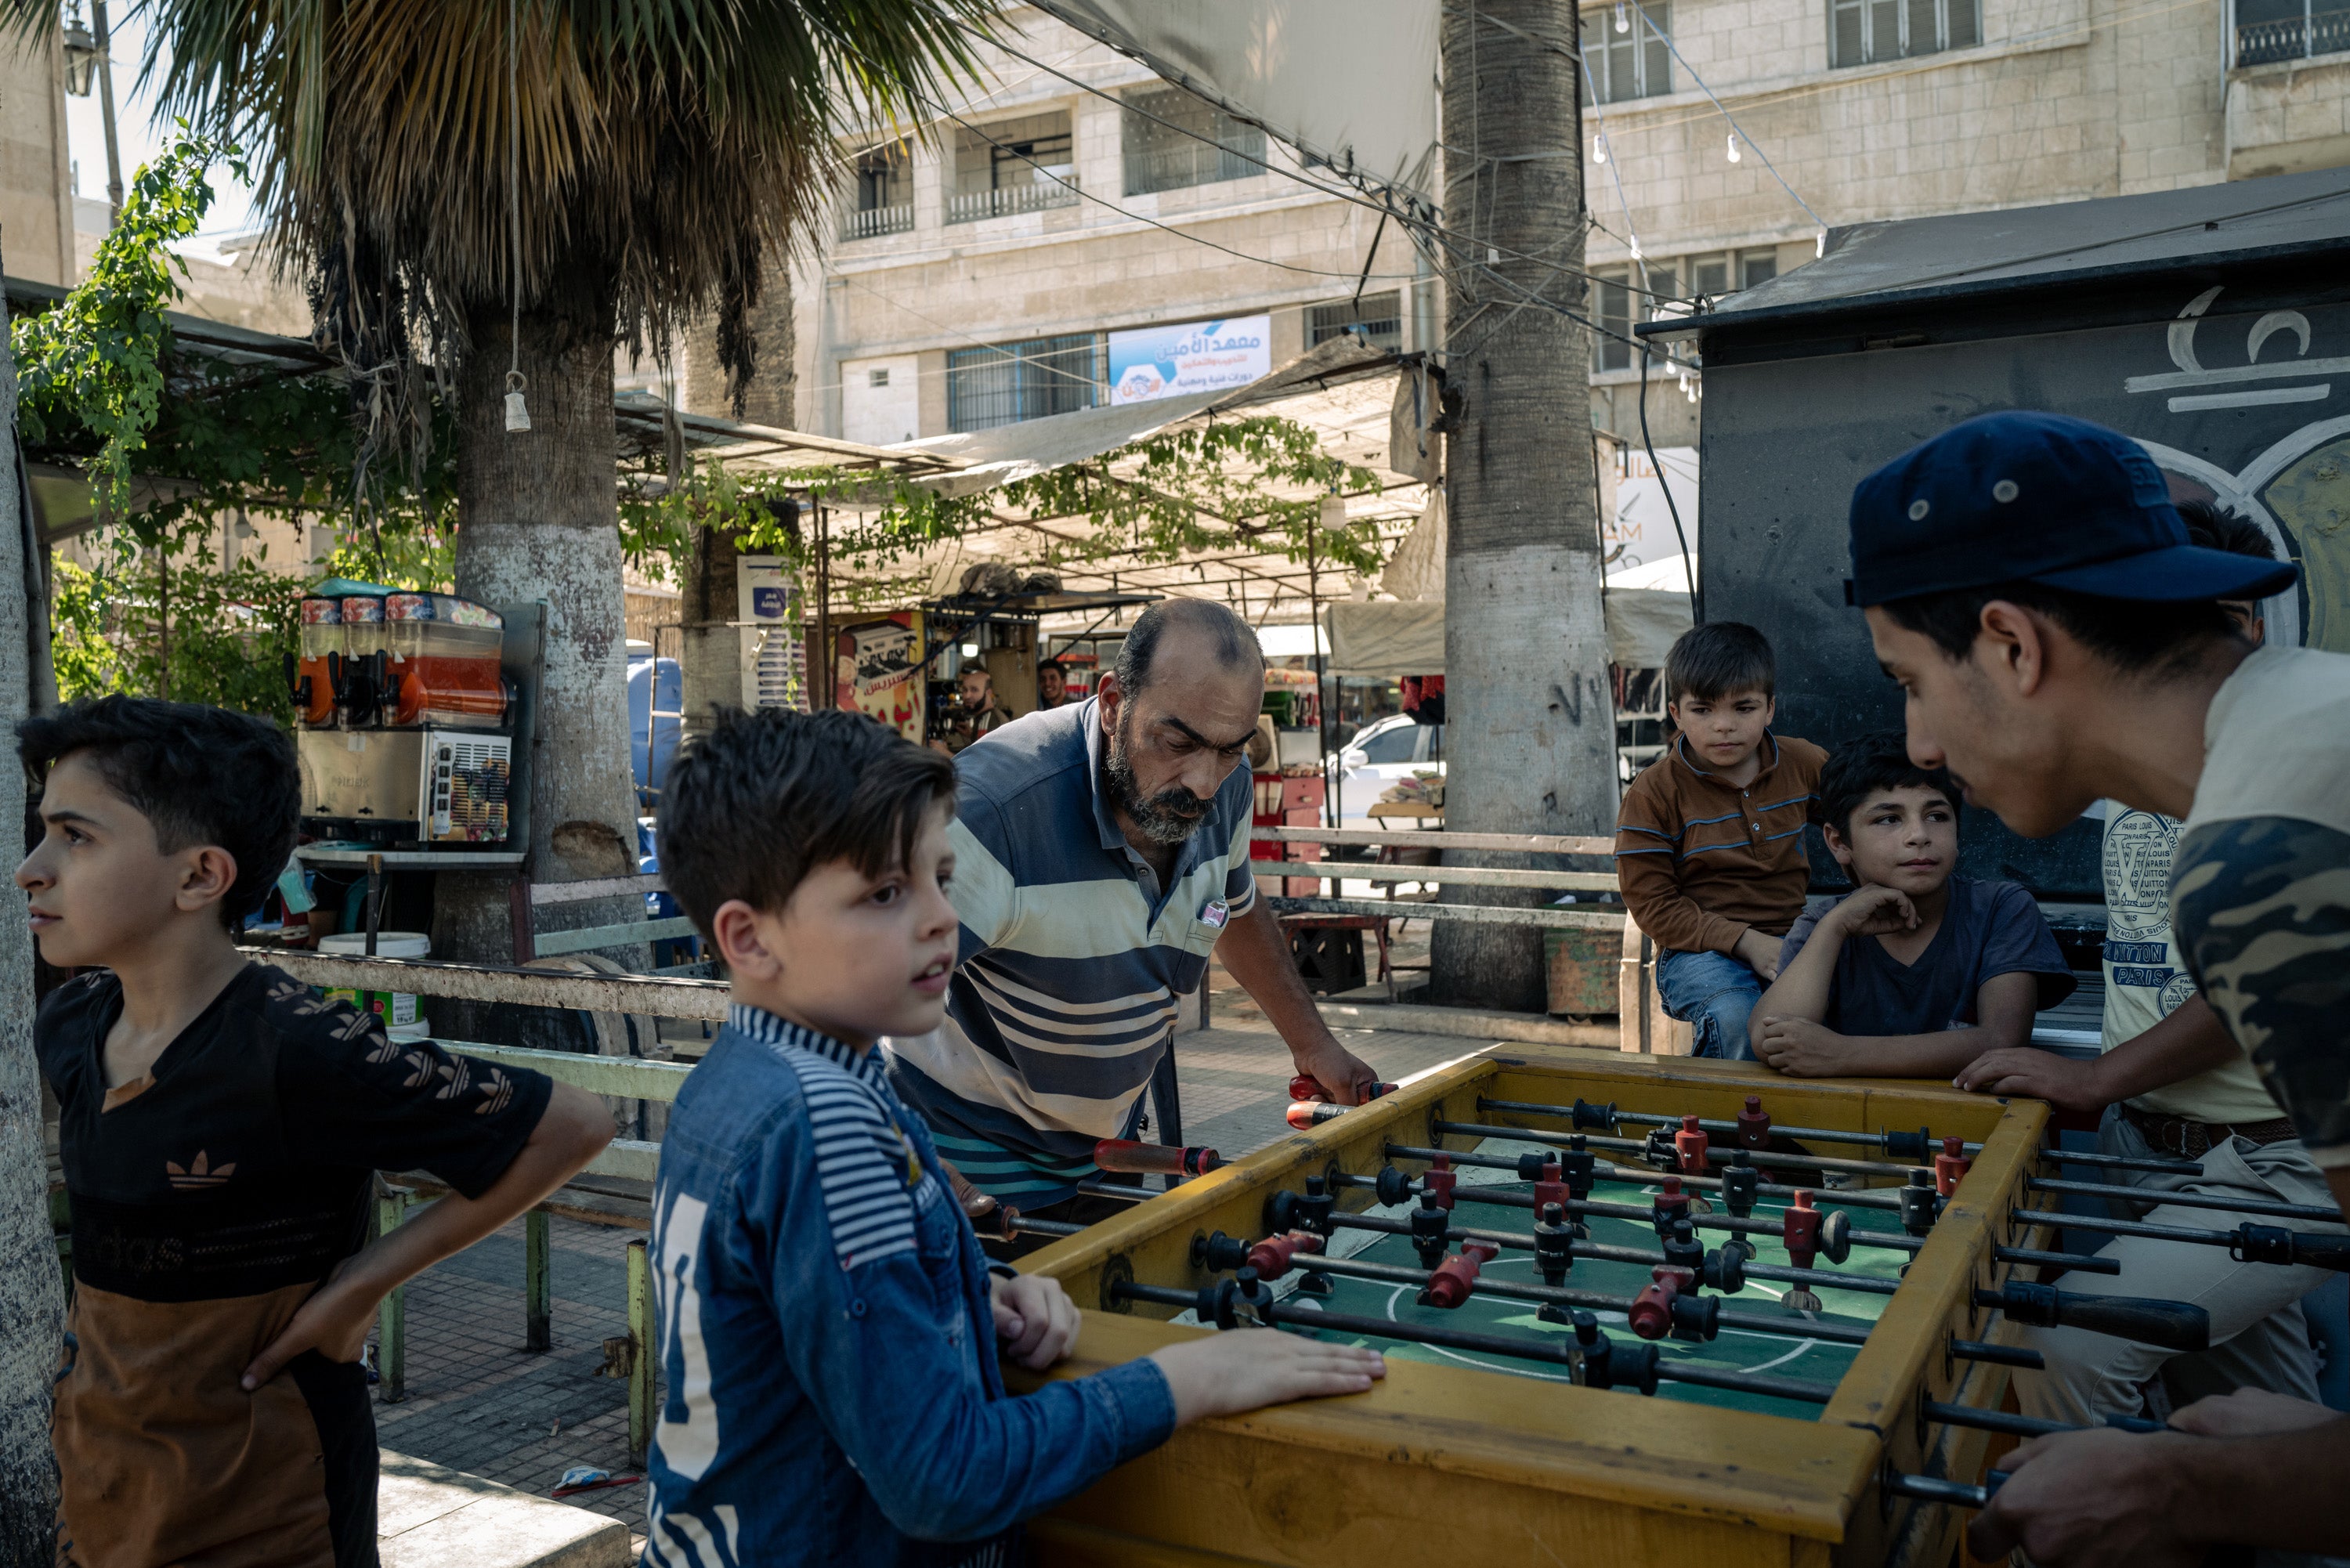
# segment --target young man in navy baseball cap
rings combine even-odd
[[[2295,567],[2192,545],[2158,469],[2137,442],[2095,424],[2055,415],[2012,411],[1970,420],[1908,452],[1862,482],[1851,503],[1852,601],[1866,611],[1880,664],[1904,688],[1909,753],[1920,766],[1946,766],[1974,801],[2031,837],[2055,834],[2100,797],[2186,819],[2173,863],[2173,929],[2194,979],[2293,1122],[2337,1200],[2350,1210],[2350,1060],[2338,1023],[2350,1006],[2350,658],[2301,648],[2254,648],[2222,606],[2290,589]],[[2016,1544],[2048,1567],[2197,1561],[2212,1542],[2335,1552],[2350,1545],[2350,1424],[2320,1407],[2250,1390],[2189,1407],[2168,1435],[2074,1432],[2025,1445],[2005,1462],[2013,1478],[1973,1527],[1977,1554],[2001,1556]],[[2205,1158],[2244,1165],[2232,1138]]]

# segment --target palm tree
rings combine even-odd
[[[1604,628],[1585,330],[1557,310],[1582,311],[1583,230],[1575,6],[1553,0],[1482,0],[1475,7],[1447,6],[1440,35],[1447,223],[1459,233],[1447,277],[1447,826],[1450,830],[1580,836],[1611,831],[1617,804],[1614,725]],[[1547,1001],[1540,933],[1522,927],[1439,922],[1433,941],[1431,986],[1439,1000],[1540,1012]],[[1493,890],[1484,901],[1534,903]]]
[[[359,405],[386,452],[414,452],[429,427],[427,378],[455,397],[460,514],[456,588],[486,602],[546,600],[549,621],[529,802],[534,876],[546,882],[632,870],[636,836],[628,752],[621,556],[618,535],[611,363],[623,337],[666,352],[685,322],[708,312],[730,377],[752,373],[761,348],[747,326],[769,266],[830,202],[837,137],[850,124],[906,117],[972,69],[964,25],[987,25],[990,0],[151,0],[149,70],[160,78],[165,109],[240,142],[256,162],[262,202],[314,286],[319,333],[355,369]],[[451,957],[498,957],[509,940],[504,887],[490,877],[450,877],[436,900],[436,951]],[[509,432],[504,400],[515,375],[526,390],[529,431]],[[583,926],[623,918],[625,905],[570,905]],[[50,0],[0,0],[18,11],[55,14]]]

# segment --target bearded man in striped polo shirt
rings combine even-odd
[[[951,898],[961,919],[960,952],[945,1026],[931,1035],[888,1042],[892,1088],[928,1121],[942,1156],[977,1189],[1028,1214],[1092,1222],[1118,1206],[1078,1190],[1098,1175],[1090,1155],[1097,1140],[1134,1135],[1145,1090],[1170,1044],[1179,997],[1201,986],[1211,952],[1265,1012],[1296,1061],[1335,1103],[1357,1105],[1377,1075],[1335,1039],[1316,1011],[1274,914],[1257,900],[1249,857],[1253,787],[1244,759],[1262,703],[1264,661],[1253,632],[1234,613],[1212,601],[1170,599],[1146,608],[1093,700],[1020,718],[960,753]]]

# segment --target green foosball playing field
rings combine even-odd
[[[1882,1210],[1848,1209],[1853,1241],[1843,1263],[1814,1259],[1814,1268],[1830,1275],[1882,1282],[1882,1291],[1747,1277],[1741,1291],[1719,1297],[1723,1320],[1710,1341],[1669,1332],[1654,1341],[1660,1360],[1657,1397],[1813,1419],[1885,1305],[1911,1253],[1900,1246],[1872,1246],[1869,1237],[1904,1238],[1897,1216]],[[1309,1327],[1312,1313],[1384,1320],[1405,1331],[1463,1331],[1563,1350],[1578,1340],[1571,1306],[1497,1293],[1544,1284],[1534,1253],[1508,1244],[1480,1266],[1473,1292],[1453,1308],[1419,1304],[1427,1268],[1409,1236],[1351,1229],[1343,1218],[1321,1261],[1302,1254],[1281,1282],[1281,1327],[1352,1343],[1372,1344],[1396,1359],[1456,1365],[1563,1383],[1575,1380],[1575,1371],[1553,1360]],[[1535,1219],[1531,1208],[1490,1199],[1533,1197],[1530,1182],[1474,1181],[1464,1177],[1451,1213],[1450,1256],[1460,1253],[1465,1232],[1529,1233]],[[1653,1282],[1651,1264],[1576,1255],[1562,1282],[1570,1291],[1630,1301]],[[1661,1244],[1655,1226],[1634,1220],[1595,1216],[1586,1220],[1588,1243],[1653,1254]],[[1786,1397],[1748,1387],[1712,1386],[1675,1378],[1678,1371],[1764,1374],[1817,1386],[1814,1398]],[[1607,1339],[1629,1349],[1640,1345],[1623,1310],[1593,1303],[1583,1307]],[[1760,1228],[1741,1233],[1754,1251],[1748,1266],[1789,1268],[1793,1263],[1780,1238]],[[1662,1189],[1618,1187],[1607,1193],[1613,1202],[1647,1206]],[[1788,1204],[1785,1199],[1762,1199],[1751,1217],[1775,1231]],[[1784,1298],[1808,1287],[1821,1304],[1817,1313],[1789,1310]],[[1705,1227],[1701,1210],[1697,1236],[1712,1251],[1734,1237]],[[1481,1153],[1513,1156],[1538,1147],[1489,1143]],[[1361,1277],[1365,1266],[1412,1274],[1412,1281]],[[1372,1222],[1409,1218],[1400,1205],[1369,1211]],[[1822,1192],[1821,1207],[1835,1209],[1834,1194]]]

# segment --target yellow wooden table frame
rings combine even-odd
[[[1479,1140],[1433,1133],[1434,1119],[1568,1131],[1565,1121],[1478,1110],[1479,1096],[1570,1106],[1579,1096],[1640,1112],[1731,1118],[1758,1092],[1775,1124],[1868,1132],[1930,1127],[1984,1146],[1819,1417],[1809,1420],[1396,1359],[1372,1393],[1199,1423],[1030,1526],[1041,1564],[1258,1564],[1453,1568],[1879,1564],[1942,1568],[1965,1518],[1956,1509],[1884,1497],[1877,1480],[1887,1469],[1974,1480],[1988,1434],[1918,1421],[1921,1398],[1996,1407],[2006,1391],[2005,1369],[1949,1356],[1950,1337],[1984,1338],[1989,1325],[1972,1293],[2006,1277],[1993,1248],[2031,1242],[2007,1218],[2035,1163],[2047,1108],[2035,1100],[2007,1103],[1914,1080],[1790,1080],[1758,1065],[1513,1045],[1451,1067],[1028,1256],[1022,1268],[1060,1280],[1086,1314],[1076,1355],[1051,1376],[1079,1376],[1204,1331],[1170,1324],[1173,1309],[1107,1299],[1114,1277],[1192,1290],[1213,1281],[1190,1256],[1195,1237],[1263,1235],[1264,1199],[1317,1172],[1377,1173],[1388,1140],[1470,1151]],[[1338,1189],[1340,1208],[1358,1211],[1377,1201],[1367,1189]],[[1852,1156],[1866,1150],[1825,1144],[1817,1152]]]

